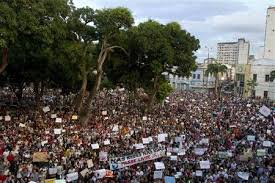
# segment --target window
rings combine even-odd
[[[256,83],[257,79],[257,74],[253,74],[253,81],[255,81]]]
[[[265,82],[269,82],[270,80],[270,79],[269,75],[265,75]]]
[[[196,79],[196,74],[193,74],[193,79]]]
[[[200,74],[198,74],[197,77],[197,79],[200,79]]]
[[[265,99],[268,98],[268,91],[264,91],[264,97]]]

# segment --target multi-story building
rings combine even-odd
[[[275,60],[275,7],[269,7],[267,11],[266,22],[265,39],[265,45],[264,54],[264,58],[268,59],[272,59]]]
[[[217,48],[217,60],[219,63],[231,65],[234,67],[238,64],[247,64],[248,58],[249,57],[250,43],[244,39],[239,39],[238,42],[230,42],[218,43]]]
[[[205,70],[207,69],[207,64],[198,64],[197,70],[192,72],[190,77],[186,78],[187,77],[180,77],[170,74],[166,76],[169,78],[167,78],[170,82],[171,85],[177,90],[193,90],[205,92],[206,91],[214,89],[215,79],[213,76],[208,76],[208,78],[205,74]]]

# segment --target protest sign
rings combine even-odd
[[[97,179],[101,179],[105,177],[106,175],[106,169],[102,169],[94,171],[95,175],[96,175]]]
[[[89,160],[87,160],[87,164],[88,168],[92,168],[94,165],[93,164],[93,160],[91,159]]]
[[[199,162],[200,166],[200,169],[210,169],[210,164],[209,160],[205,160],[207,161],[201,161]]]
[[[226,151],[222,151],[218,152],[218,157],[222,159],[224,159],[230,157],[228,152]]]
[[[104,145],[110,145],[110,141],[111,140],[107,139],[104,141]]]
[[[70,182],[78,180],[78,172],[74,172],[66,175],[66,179],[69,183]]]
[[[51,117],[52,119],[57,118],[57,114],[51,114]]]
[[[54,129],[54,134],[59,135],[61,134],[62,130],[63,129]]]
[[[88,174],[86,173],[89,173],[89,169],[87,168],[83,170],[80,172],[80,173],[82,177],[86,177],[84,176]]]
[[[202,177],[203,173],[201,170],[196,170],[195,175],[199,177]]]
[[[50,110],[49,106],[45,106],[47,107],[43,107],[43,112],[46,113],[50,111]]]
[[[166,137],[169,135],[165,134],[158,134],[158,142],[164,142]]]
[[[248,158],[250,158],[246,155],[240,155],[239,158],[240,161],[248,161]]]
[[[207,138],[203,138],[202,140],[201,138],[200,144],[209,144],[209,139]]]
[[[248,141],[255,141],[255,136],[253,135],[248,135],[247,138]]]
[[[177,172],[174,177],[176,178],[176,179],[181,177],[182,176],[182,172]]]
[[[259,111],[263,116],[267,117],[271,114],[271,110],[267,107],[264,105],[259,109]]]
[[[249,180],[249,173],[245,172],[239,172],[237,173],[238,177],[239,177],[244,180]]]
[[[194,151],[195,154],[198,155],[203,155],[205,151],[205,149],[203,148],[195,148]]]
[[[53,183],[66,183],[66,180],[62,179],[58,180],[54,180],[56,181]]]
[[[55,183],[56,181],[56,179],[45,179],[44,183]],[[30,181],[29,183],[31,183]],[[34,181],[34,183],[35,183],[35,182]]]
[[[265,156],[266,154],[266,150],[264,149],[258,149],[257,152],[257,156]]]
[[[271,130],[267,130],[267,134],[271,135],[269,134],[271,134]]]
[[[165,156],[165,150],[160,150],[158,151],[152,152],[149,154],[143,154],[139,156],[131,158],[127,157],[121,158],[113,158],[109,160],[110,162],[110,169],[112,170],[121,169],[125,167],[131,166],[137,164],[148,161],[160,158],[164,156]],[[124,160],[119,160],[119,159],[123,159]]]
[[[137,150],[142,149],[144,149],[144,145],[142,144],[134,144],[134,145]]]
[[[272,142],[270,141],[263,141],[263,146],[266,147],[271,147],[272,146]]]
[[[95,144],[91,144],[92,149],[99,149],[99,144],[97,143]]]
[[[26,127],[26,125],[21,123],[20,122],[19,127],[25,128],[23,127]]]
[[[49,174],[52,175],[56,174],[57,172],[57,168],[53,167],[55,168],[49,168]]]
[[[147,121],[147,117],[145,115],[142,119],[143,121]]]
[[[173,161],[177,161],[177,156],[170,156],[170,160]]]
[[[72,120],[77,120],[78,118],[78,116],[77,115],[73,115],[72,118]]]
[[[3,120],[3,116],[0,116],[0,120]]]
[[[142,138],[143,145],[144,144],[149,144],[150,143],[150,139],[148,138]]]
[[[102,111],[102,115],[105,116],[107,115],[107,111]]]
[[[165,168],[165,166],[163,162],[157,162],[153,163],[155,164],[155,169],[160,170],[164,170]]]
[[[47,152],[35,152],[33,155],[33,162],[48,162],[48,156]]]
[[[62,118],[56,118],[55,122],[58,123],[62,123]]]
[[[116,124],[115,124],[112,129],[113,132],[118,132],[119,130],[119,126]]]
[[[44,140],[46,141],[42,141],[41,144],[43,146],[45,146],[46,143],[47,145],[48,141],[49,140]]]
[[[176,177],[169,176],[165,176],[164,180],[165,178],[165,183],[176,183],[175,178]]]
[[[5,115],[5,121],[11,121],[11,116],[7,115],[6,117]]]
[[[162,179],[163,173],[163,171],[154,171],[154,174],[153,178],[156,179]]]
[[[114,177],[113,173],[114,172],[110,170],[106,170],[106,174],[105,177],[109,177],[110,178]]]
[[[103,151],[100,151],[99,156],[99,161],[103,161],[104,162],[108,160],[108,153]]]

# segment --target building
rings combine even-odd
[[[265,58],[256,60],[252,63],[251,70],[251,77],[257,84],[254,91],[252,91],[252,95],[263,98],[268,98],[272,100],[275,100],[275,81],[271,82],[270,79],[270,73],[275,70],[275,60],[267,59],[268,58]]]
[[[216,62],[216,59],[214,58],[207,58],[205,59],[204,60],[204,64],[212,64]]]
[[[192,72],[190,77],[186,78],[187,77],[180,77],[170,74],[166,76],[169,78],[167,78],[170,82],[171,85],[177,90],[192,90],[204,92],[210,90],[214,89],[215,79],[215,78],[211,76],[207,77],[205,75],[205,71],[207,68],[207,64],[198,64],[197,70]]]
[[[245,39],[238,39],[238,42],[230,42],[218,43],[217,48],[217,60],[219,63],[226,64],[230,65],[235,66],[238,64],[247,64],[249,56],[250,44],[247,40],[246,42]]]
[[[269,7],[267,11],[266,22],[265,39],[265,45],[264,54],[264,58],[268,59],[272,59],[275,60],[275,7]]]

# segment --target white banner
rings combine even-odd
[[[271,114],[271,110],[267,107],[264,105],[259,109],[259,111],[263,116],[267,117]]]
[[[124,157],[126,158],[119,158],[122,159],[126,159],[124,160],[118,160],[118,158],[111,159],[109,163],[110,165],[110,169],[112,170],[121,169],[125,167],[131,166],[137,164],[147,161],[148,161],[160,158],[164,156],[165,156],[165,150],[158,150],[160,151],[153,152],[149,154],[143,155],[138,157],[130,158]]]

